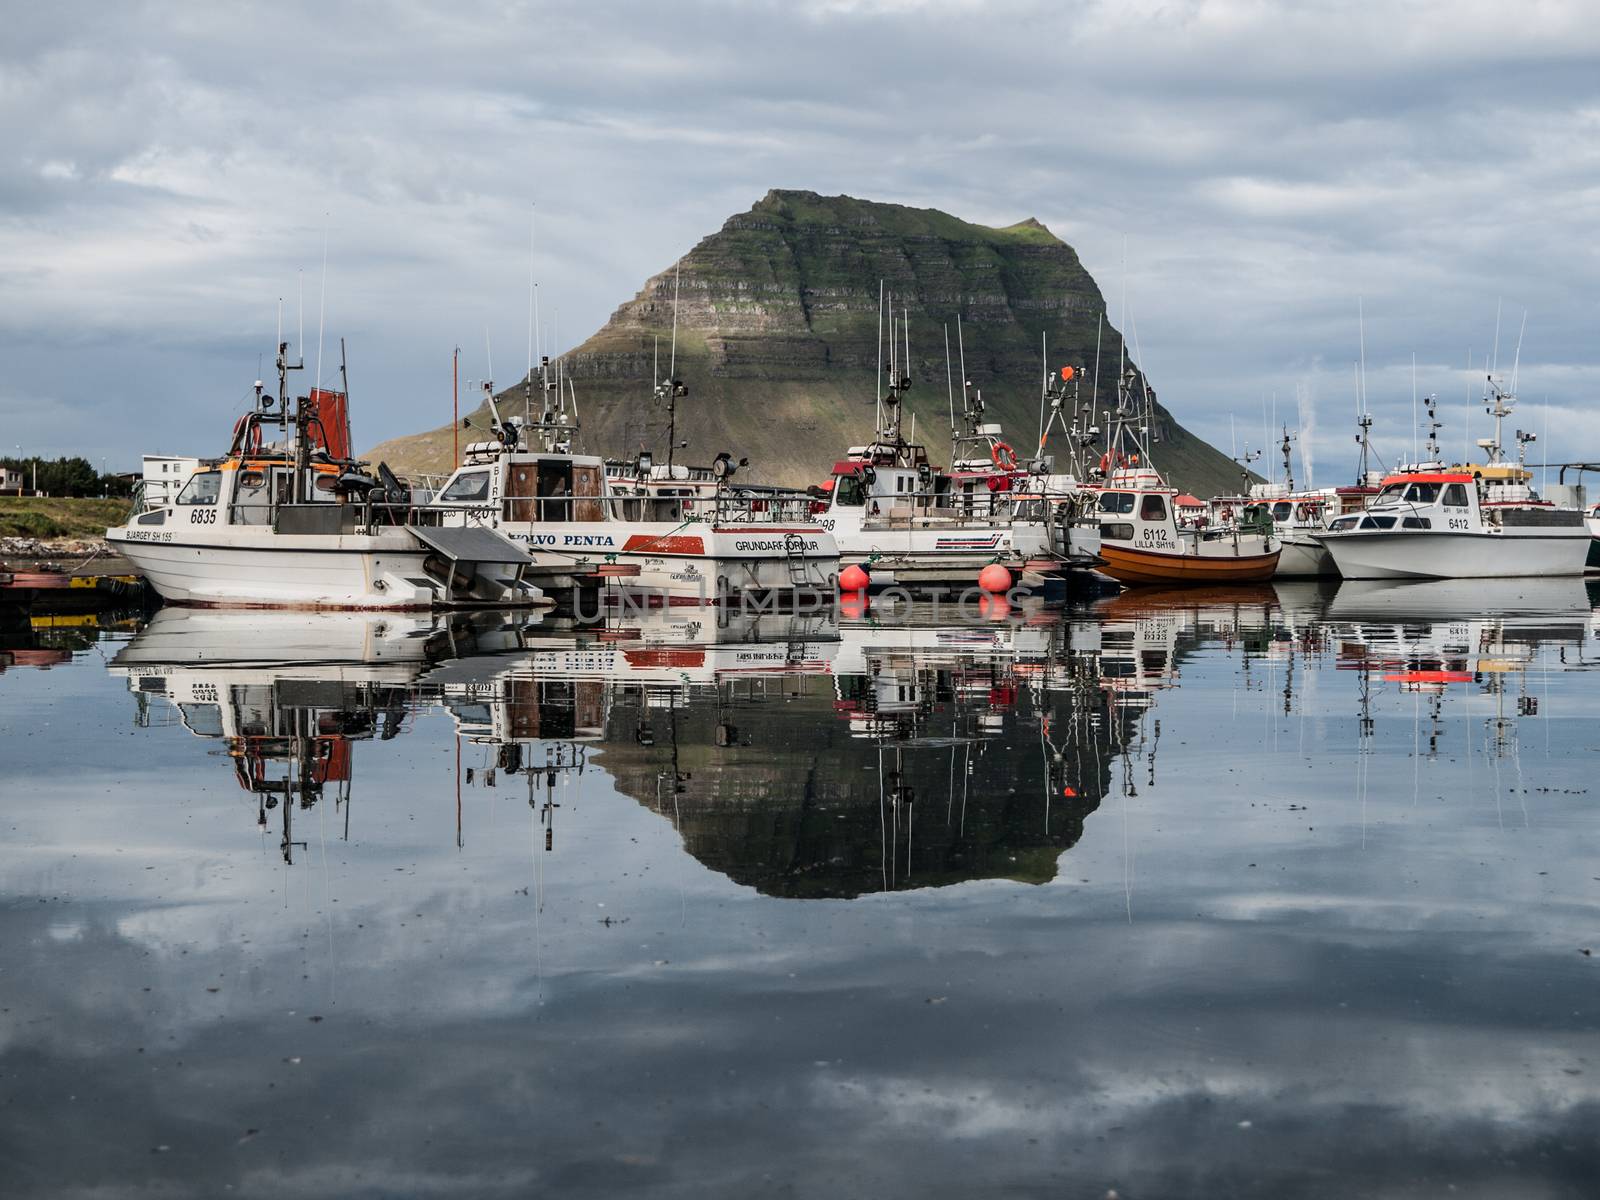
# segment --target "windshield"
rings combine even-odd
[[[859,507],[864,504],[865,496],[864,484],[857,475],[842,475],[837,477],[835,487],[835,505],[842,507]]]
[[[453,480],[440,496],[441,501],[451,502],[477,501],[487,499],[489,492],[489,472],[486,470],[463,472]]]
[[[1407,500],[1419,503],[1433,503],[1438,496],[1440,488],[1439,483],[1414,483],[1407,489],[1406,496]]]
[[[1101,493],[1099,505],[1100,511],[1106,513],[1129,513],[1133,512],[1134,497],[1131,493],[1113,492]]]
[[[194,474],[178,496],[177,503],[185,505],[215,505],[219,498],[221,483],[221,473],[217,471],[207,471]]]

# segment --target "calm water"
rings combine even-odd
[[[1590,1197],[1600,1176],[1600,736],[1600,625],[1583,584],[1249,590],[1115,601],[934,628],[929,617],[731,621],[673,612],[597,633],[540,624],[165,612],[139,632],[9,629],[0,682],[0,1165],[5,1196],[653,1196]]]

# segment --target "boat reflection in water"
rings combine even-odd
[[[391,740],[418,710],[443,706],[457,725],[457,839],[464,797],[491,786],[524,788],[552,849],[560,784],[598,766],[619,790],[673,823],[691,855],[734,880],[775,896],[846,897],[897,887],[941,885],[984,877],[1046,882],[1109,787],[1113,761],[1143,709],[1126,704],[1115,651],[1103,668],[1097,623],[1067,623],[1020,608],[1012,619],[949,629],[862,619],[838,625],[830,615],[706,616],[697,611],[664,609],[592,631],[507,613],[395,616],[170,610],[157,615],[113,660],[147,715],[153,697],[168,702],[190,733],[222,741],[241,787],[254,797],[257,826],[276,824],[285,862],[295,857],[294,814],[331,801],[348,837],[356,742]]]
[[[1412,714],[1419,750],[1439,751],[1442,704],[1452,684],[1496,699],[1484,753],[1506,754],[1515,741],[1515,716],[1538,712],[1524,670],[1543,643],[1580,660],[1591,622],[1590,592],[1580,580],[1343,585],[1339,590],[1257,587],[1128,592],[1074,616],[1030,606],[982,623],[931,625],[914,608],[893,621],[819,613],[745,615],[663,607],[594,629],[511,611],[445,615],[297,614],[163,610],[112,663],[142,704],[162,697],[194,735],[220,739],[263,830],[276,818],[285,862],[296,852],[292,815],[331,799],[348,836],[354,742],[393,739],[416,711],[442,707],[456,725],[456,840],[471,798],[489,789],[521,788],[552,851],[562,788],[591,770],[672,824],[691,856],[734,881],[775,897],[839,897],[992,878],[1047,883],[1103,799],[1156,785],[1160,692],[1182,685],[1183,658],[1200,650],[1236,656],[1239,688],[1280,692],[1285,715],[1296,711],[1296,685],[1315,657],[1357,674],[1358,751],[1375,732],[1374,697],[1386,688],[1430,698]],[[1497,585],[1518,617],[1441,617]]]
[[[140,703],[141,723],[149,723],[149,700],[157,697],[171,704],[183,725],[196,736],[222,740],[241,788],[255,797],[257,826],[264,832],[276,811],[282,856],[288,864],[304,843],[293,838],[294,811],[308,811],[330,795],[348,838],[354,742],[397,737],[415,700],[416,682],[430,664],[470,647],[474,633],[488,623],[487,614],[446,616],[422,613],[290,612],[164,608],[113,658],[110,670],[124,676]]]
[[[779,615],[717,633],[726,639],[695,645],[672,635],[673,609],[652,624],[617,627],[573,639],[534,628],[517,654],[459,659],[431,671],[427,681],[456,718],[463,737],[486,748],[469,770],[478,786],[496,786],[521,770],[551,843],[556,774],[600,766],[620,790],[672,823],[690,854],[715,871],[768,895],[844,898],[892,888],[996,878],[1041,882],[1054,877],[1056,859],[1081,836],[1083,819],[1104,796],[1112,754],[1092,664],[1072,656],[1065,624],[1029,625],[1025,619],[951,628]]]
[[[1355,671],[1359,678],[1360,733],[1364,750],[1376,730],[1371,710],[1375,687],[1390,686],[1418,698],[1412,715],[1417,755],[1435,759],[1447,735],[1443,726],[1444,702],[1452,692],[1491,698],[1494,707],[1481,718],[1482,737],[1469,740],[1464,752],[1496,761],[1517,756],[1518,719],[1538,715],[1540,698],[1529,690],[1529,669],[1539,662],[1544,670],[1584,666],[1585,645],[1594,629],[1594,604],[1600,600],[1600,582],[1574,578],[1537,579],[1441,580],[1418,582],[1345,581],[1328,607],[1327,628],[1340,670]]]

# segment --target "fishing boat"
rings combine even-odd
[[[1516,464],[1505,460],[1501,435],[1503,418],[1511,414],[1515,399],[1490,376],[1488,410],[1495,419],[1495,434],[1478,442],[1488,461],[1448,468],[1436,462],[1405,468],[1388,476],[1364,513],[1339,516],[1318,538],[1333,556],[1340,574],[1347,579],[1473,579],[1583,575],[1593,541],[1581,509],[1559,507],[1536,496],[1523,459],[1532,434],[1518,432],[1519,454]],[[1437,450],[1436,440],[1430,436],[1429,451]]]
[[[1054,532],[1064,517],[999,438],[999,427],[980,422],[973,435],[991,444],[990,460],[947,472],[934,466],[924,445],[902,435],[903,398],[911,385],[896,330],[887,366],[888,386],[878,389],[874,440],[849,448],[816,493],[819,523],[836,538],[842,566],[858,565],[870,573],[873,587],[897,586],[929,591],[973,588],[983,568],[997,563],[1009,569],[1014,585],[1028,588],[1063,579],[1066,572],[1099,561],[1085,544],[1074,544]]]
[[[1415,468],[1389,476],[1365,512],[1336,518],[1318,538],[1329,551],[1345,579],[1432,579],[1583,575],[1591,538],[1580,511],[1546,507],[1503,505],[1485,509],[1474,476],[1465,470]]]
[[[525,550],[490,529],[444,529],[411,504],[410,492],[384,465],[373,475],[350,457],[347,392],[312,389],[309,395],[290,399],[287,373],[303,368],[303,361],[289,362],[287,342],[278,342],[276,396],[256,382],[254,407],[239,419],[227,454],[200,462],[177,495],[141,504],[125,524],[107,530],[107,539],[167,602],[184,605],[258,608],[399,610],[542,603],[544,594],[526,578],[529,565]]]
[[[1221,526],[1179,525],[1177,513],[1178,492],[1150,464],[1150,452],[1145,440],[1153,398],[1146,388],[1141,403],[1132,395],[1136,374],[1128,368],[1119,379],[1117,410],[1100,467],[1104,479],[1096,485],[1104,572],[1126,585],[1206,585],[1261,582],[1274,576],[1281,553],[1269,520],[1258,529],[1234,521]]]
[[[714,459],[707,480],[680,478],[670,463],[662,475],[649,453],[641,453],[626,471],[598,456],[574,453],[577,416],[563,398],[551,403],[548,385],[538,420],[502,415],[490,383],[482,385],[492,418],[492,438],[467,445],[462,461],[426,507],[448,526],[491,530],[518,543],[546,587],[575,588],[600,580],[615,597],[675,604],[719,603],[744,597],[783,600],[834,594],[840,560],[832,533],[813,519],[811,498],[803,493],[760,492],[735,484],[735,476],[747,463],[723,452]]]
[[[1243,487],[1238,494],[1212,498],[1202,517],[1207,524],[1226,526],[1238,522],[1243,529],[1258,531],[1270,528],[1279,546],[1280,554],[1274,580],[1337,578],[1332,558],[1314,535],[1326,527],[1331,511],[1343,511],[1348,499],[1343,492],[1360,494],[1355,510],[1363,508],[1369,489],[1311,489],[1297,486],[1293,466],[1293,448],[1296,436],[1284,425],[1279,449],[1282,459],[1282,479],[1270,478],[1265,482],[1253,482],[1249,465],[1262,456],[1262,450],[1247,451],[1237,460],[1242,466]],[[1362,415],[1362,465],[1357,478],[1364,477],[1368,448],[1365,438],[1371,419]]]

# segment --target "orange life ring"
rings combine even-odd
[[[1013,448],[1003,441],[997,441],[991,445],[991,456],[995,466],[1008,472],[1017,470],[1017,457]]]
[[[259,422],[252,420],[252,414],[246,413],[239,418],[235,426],[232,446],[233,452],[248,455],[259,453],[263,441]]]

